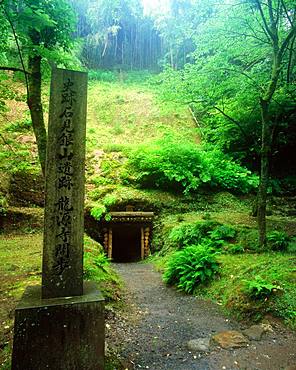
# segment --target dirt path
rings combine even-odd
[[[187,348],[187,342],[192,339],[209,336],[214,333],[226,330],[243,330],[244,326],[224,316],[219,306],[207,301],[195,297],[182,294],[171,288],[167,288],[162,282],[160,274],[154,271],[150,264],[115,264],[114,266],[126,283],[128,300],[128,317],[116,317],[107,321],[107,342],[109,346],[117,346],[119,354],[123,361],[124,367],[129,369],[180,370],[198,369],[203,370],[233,369],[264,370],[296,369],[296,337],[277,323],[272,322],[273,332],[266,333],[263,339],[258,342],[251,341],[249,347],[232,350],[225,350],[215,346],[209,353],[191,353]]]

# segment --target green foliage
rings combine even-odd
[[[118,200],[115,194],[107,194],[104,198],[91,209],[90,213],[92,217],[99,221],[104,214],[105,214],[105,219],[106,221],[110,221],[112,216],[108,213],[108,209],[114,205]]]
[[[180,249],[190,245],[196,245],[201,243],[209,248],[220,249],[223,247],[222,251],[229,253],[241,253],[245,250],[242,246],[230,245],[226,245],[227,241],[231,242],[235,241],[235,239],[237,232],[234,228],[228,225],[222,225],[215,221],[208,220],[206,221],[200,221],[193,223],[184,223],[173,228],[168,236],[168,243],[171,247]]]
[[[163,278],[166,283],[172,285],[176,285],[179,289],[184,291],[187,293],[193,293],[196,287],[200,284],[204,284],[212,280],[214,276],[219,270],[219,265],[217,261],[217,253],[205,246],[201,245],[196,245],[194,246],[188,246],[182,250],[174,253],[170,258],[167,264]]]
[[[111,82],[116,82],[118,79],[118,75],[115,73],[111,71],[105,70],[89,70],[88,75],[90,81],[94,81]]]
[[[94,281],[98,283],[106,301],[115,301],[118,299],[121,283],[119,278],[112,268],[111,268],[109,259],[106,256],[104,252],[102,247],[96,242],[88,237],[85,237],[84,242],[84,279]]]
[[[13,91],[12,80],[4,71],[0,71],[0,118],[2,114],[8,111],[8,108],[6,104],[8,99],[9,100],[13,100],[20,101],[24,100],[24,98],[22,94],[18,93],[15,91]],[[1,42],[1,28],[0,30],[0,44]],[[0,53],[0,64],[1,66],[1,51]],[[5,61],[2,62],[3,64],[8,62],[5,59]]]
[[[39,167],[36,163],[35,159],[31,155],[30,151],[23,146],[10,140],[6,142],[10,145],[2,146],[0,153],[0,170],[6,171],[9,173],[15,173],[21,171],[39,172]]]
[[[67,0],[47,0],[47,1],[23,0],[21,6],[16,8],[11,2],[7,1],[2,2],[0,14],[3,18],[3,22],[7,25],[7,31],[12,39],[12,30],[9,24],[8,19],[14,24],[14,28],[17,35],[21,42],[23,56],[40,56],[48,61],[54,61],[62,65],[66,65],[69,58],[65,52],[69,52],[70,48],[73,44],[73,33],[75,21],[75,16]],[[12,64],[15,58],[15,52],[14,48],[11,44],[7,44],[5,50]],[[17,58],[16,63],[20,64]]]
[[[118,200],[116,196],[117,195],[112,194],[108,194],[104,197],[103,202],[106,207],[110,207],[114,205]]]
[[[102,216],[107,210],[105,206],[106,205],[100,204],[97,205],[92,208],[90,213],[92,217],[93,217],[98,221],[100,220]]]
[[[272,250],[278,251],[282,251],[287,250],[289,243],[290,239],[286,233],[282,231],[273,231],[267,234],[267,240],[268,244]]]
[[[96,176],[95,176],[90,179],[90,182],[97,186],[106,185],[110,184],[110,180],[102,176],[98,176],[100,175]],[[98,189],[93,190],[95,191]]]
[[[255,276],[255,278],[251,280],[246,280],[245,283],[243,290],[246,295],[253,299],[264,299],[268,298],[277,291],[283,289],[279,286],[273,284],[263,279],[259,276]]]
[[[233,161],[217,149],[210,148],[205,150],[193,143],[184,141],[179,143],[173,137],[168,137],[160,141],[139,147],[129,154],[129,159],[128,166],[133,174],[132,180],[144,187],[152,188],[156,187],[167,190],[182,190],[184,193],[195,192],[201,187],[206,187],[214,189],[226,189],[235,191],[241,193],[247,193],[255,189],[258,185],[258,177],[253,174]]]
[[[220,302],[226,309],[241,320],[262,318],[267,313],[285,320],[291,327],[296,328],[296,321],[295,308],[296,306],[295,261],[290,255],[277,252],[267,252],[258,254],[222,254],[217,257],[220,264],[219,279],[215,279],[208,285],[201,289],[197,289],[196,293],[200,294],[207,298]],[[252,297],[244,292],[249,281],[255,286],[255,296],[251,293]],[[255,298],[259,290],[264,292],[262,298]],[[268,299],[263,297],[267,290]],[[161,265],[161,259],[157,263]]]
[[[10,124],[5,127],[5,131],[12,132],[18,132],[27,131],[32,129],[32,122],[29,118],[22,120],[9,123]]]
[[[213,230],[214,231],[209,232],[209,235],[210,239],[215,240],[220,240],[218,239],[226,240],[230,240],[234,239],[237,233],[237,232],[233,227],[226,225],[221,225],[217,227]]]
[[[256,252],[260,250],[258,242],[258,231],[253,229],[243,229],[239,231],[237,239],[238,239],[238,243],[246,250],[252,251],[256,251]]]
[[[287,250],[289,253],[293,253],[296,254],[296,237],[295,237],[291,238],[291,239],[288,246]]]
[[[224,250],[230,254],[240,254],[245,252],[245,250],[243,246],[239,244],[233,244],[235,245],[231,245],[224,248]]]
[[[204,138],[214,143],[237,159],[242,160],[252,169],[259,168],[261,126],[260,97],[265,99],[269,87],[274,87],[268,108],[273,135],[273,170],[280,171],[286,162],[287,170],[291,170],[291,161],[295,169],[296,161],[289,158],[294,154],[292,148],[295,141],[294,118],[295,104],[295,67],[290,67],[290,58],[295,56],[295,50],[288,54],[289,42],[283,42],[295,32],[296,23],[294,19],[286,26],[287,11],[295,12],[291,1],[287,0],[282,2],[283,8],[273,6],[271,2],[260,2],[244,1],[235,5],[231,2],[196,1],[191,3],[187,11],[178,15],[174,22],[174,17],[163,18],[159,21],[166,40],[170,40],[173,50],[179,50],[189,32],[191,32],[190,40],[194,45],[194,50],[187,59],[184,68],[176,68],[175,53],[171,51],[170,64],[158,78],[158,85],[164,99],[189,105],[202,131]],[[274,58],[277,48],[266,27],[273,27],[270,23],[272,18],[279,20],[274,28],[279,43],[278,50],[282,46],[284,53]],[[282,73],[277,75],[274,64],[275,58],[280,64]],[[182,27],[180,21],[186,18],[186,27]],[[270,84],[272,75],[276,84]],[[189,17],[195,11],[195,17]],[[263,10],[259,11],[259,3]],[[177,33],[172,33],[173,28]]]
[[[169,235],[169,239],[171,243],[174,247],[181,248],[191,245],[196,245],[202,242],[204,239],[209,237],[209,233],[213,231],[213,230],[220,224],[214,221],[207,221],[203,222],[199,222],[187,224],[186,223],[179,226],[173,228]]]
[[[279,294],[274,296],[275,302],[274,306],[276,306],[276,314],[284,319],[287,324],[293,329],[295,330],[296,328],[296,302],[295,293],[289,286],[289,291],[286,287],[287,285],[285,282],[285,289],[281,291],[284,294]],[[294,284],[294,290],[295,288],[295,282]]]

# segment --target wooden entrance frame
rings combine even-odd
[[[152,231],[152,224],[154,216],[154,212],[139,212],[129,211],[125,212],[110,212],[111,220],[105,223],[103,230],[103,246],[108,258],[112,259],[113,245],[113,228],[114,224],[123,223],[135,223],[141,225],[141,258],[142,260],[146,258],[150,255],[150,243]]]

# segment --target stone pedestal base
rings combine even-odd
[[[104,345],[105,341],[104,306],[104,299],[94,284],[86,282],[84,286],[84,296],[66,297],[54,299],[41,299],[41,287],[28,287],[15,312],[15,322],[12,364],[12,370],[100,370],[104,369]]]

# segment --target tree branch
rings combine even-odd
[[[237,121],[231,117],[218,107],[214,105],[213,108],[217,110],[219,112],[226,118],[236,125],[240,130],[245,137],[246,138],[248,138],[248,136],[245,131],[242,127],[240,123],[240,122]]]
[[[252,84],[251,83],[249,84],[254,86],[257,88],[262,91],[262,87],[258,84],[256,80],[247,74],[246,72],[242,71],[238,71],[234,69],[228,68],[221,68],[217,69],[219,70],[223,69],[221,70],[232,72],[238,74],[240,74],[244,76],[251,81],[252,81]],[[250,66],[246,66],[248,67],[244,70],[248,70],[246,69],[250,68]]]
[[[230,34],[231,36],[231,34],[241,36],[250,37],[255,39],[261,42],[262,43],[269,44],[269,42],[262,39],[255,35],[243,33],[238,32],[234,31],[229,32]]]
[[[287,69],[287,82],[289,85],[291,78],[292,61],[293,57],[294,49],[295,35],[294,36],[291,42],[291,46],[289,51],[289,55]]]
[[[23,71],[25,71],[26,70],[22,54],[20,46],[16,32],[15,28],[11,19],[7,11],[3,5],[1,2],[1,4],[2,8],[9,23],[12,30],[13,34],[17,47],[19,56]],[[29,83],[27,74],[26,73],[24,74],[25,78],[27,94],[27,99],[29,100],[30,93],[29,90]]]
[[[286,38],[283,42],[279,50],[279,58],[282,58],[288,45],[293,38],[296,34],[296,25],[294,25],[294,26],[290,31]]]
[[[265,29],[269,36],[272,41],[274,41],[274,36],[268,24],[262,8],[259,0],[255,0],[255,2],[257,5],[258,9],[260,13],[260,15],[264,24]]]
[[[291,26],[293,27],[293,23],[287,10],[286,4],[285,4],[283,0],[280,0],[282,6],[285,12],[287,18]]]
[[[268,9],[270,21],[272,25],[273,34],[275,29],[274,29],[276,26],[276,22],[274,18],[272,3],[272,0],[268,0]]]
[[[0,66],[0,70],[4,70],[8,71],[19,72],[30,75],[31,73],[27,71],[20,68],[5,66]]]

